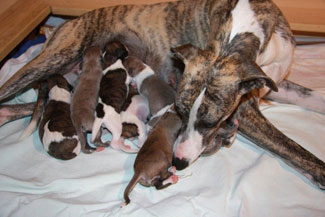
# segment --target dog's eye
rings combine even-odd
[[[217,123],[215,122],[210,122],[202,120],[201,120],[196,124],[196,128],[201,128],[208,129],[216,127]]]

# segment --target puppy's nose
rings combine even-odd
[[[189,166],[189,162],[185,159],[184,158],[180,159],[176,157],[173,157],[172,164],[172,165],[176,167],[177,170],[182,170]]]

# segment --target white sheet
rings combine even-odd
[[[133,163],[136,155],[122,153],[109,148],[101,152],[89,155],[83,154],[70,161],[59,161],[47,155],[42,148],[37,131],[30,137],[22,141],[16,141],[23,129],[27,125],[29,118],[9,123],[0,128],[0,216],[35,216],[39,217],[62,216],[141,216],[176,217],[180,216],[229,217],[283,217],[310,217],[325,217],[325,192],[318,189],[302,176],[279,160],[239,135],[231,148],[222,148],[217,154],[197,160],[193,165],[183,171],[178,171],[177,174],[183,176],[177,184],[160,191],[137,185],[130,196],[131,202],[127,207],[120,208],[123,198],[123,193],[126,186],[133,174]],[[275,104],[261,107],[263,114],[283,132],[320,158],[325,161],[325,115],[307,111],[294,105]],[[308,59],[308,65],[323,64],[317,69],[318,73],[314,82],[308,83],[310,87],[325,77],[325,63],[323,55],[320,59]],[[19,97],[21,101],[30,101],[36,96],[32,90]],[[303,47],[296,52],[297,56],[306,52]],[[305,56],[298,60],[299,65],[304,65]],[[292,69],[305,69],[298,66],[296,61]],[[325,82],[320,82],[319,88],[325,88]],[[310,47],[308,52],[316,51],[314,47]],[[305,81],[312,76],[302,76]],[[320,54],[325,55],[324,46]],[[301,74],[294,70],[293,73]]]

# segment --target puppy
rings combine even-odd
[[[137,146],[141,147],[146,139],[147,133],[145,122],[150,113],[149,108],[148,100],[144,97],[140,95],[134,95],[130,104],[126,111],[121,112],[121,119],[123,123],[127,123],[129,125],[125,125],[129,131],[133,129],[134,131],[134,126],[135,124],[136,128],[136,134],[138,135],[138,139]],[[134,124],[134,125],[133,126],[129,124]],[[124,129],[124,134],[126,133]]]
[[[137,87],[138,92],[143,96],[144,96],[148,99],[150,111],[150,114],[153,115],[159,112],[163,108],[174,103],[176,93],[170,86],[158,77],[155,73],[148,65],[144,64],[141,60],[134,56],[130,56],[124,60],[123,64],[132,78]]]
[[[62,75],[53,75],[48,80],[49,96],[49,100],[45,108],[40,124],[39,131],[39,135],[42,142],[45,150],[52,156],[58,159],[64,160],[68,160],[74,158],[80,153],[81,147],[77,134],[71,119],[70,112],[71,90],[72,88]]]
[[[95,119],[94,114],[95,110],[98,100],[98,94],[101,80],[103,72],[102,61],[102,54],[101,49],[97,46],[92,46],[85,49],[83,58],[81,66],[82,66],[82,72],[80,76],[79,80],[76,86],[72,97],[71,110],[71,115],[73,124],[76,129],[78,137],[81,143],[81,148],[84,153],[91,153],[97,149],[93,148],[88,144],[86,134],[92,130],[93,124]]]
[[[134,175],[124,192],[125,206],[130,202],[129,194],[138,182],[142,185],[147,186],[152,186],[154,185],[157,189],[161,189],[177,182],[179,178],[174,174],[175,168],[170,171],[167,170],[172,166],[172,147],[177,137],[179,129],[181,128],[182,122],[180,118],[172,107],[161,117],[157,123],[150,132],[147,139],[140,150],[135,160],[134,167]]]
[[[129,139],[139,136],[138,128],[136,124],[132,123],[122,122],[122,137]],[[122,111],[126,111],[127,109],[130,105],[132,101],[132,97],[139,94],[135,86],[130,83],[129,88],[129,90],[127,98],[122,107]]]
[[[20,137],[20,141],[27,137],[31,135],[37,128],[41,119],[45,105],[46,102],[48,97],[48,91],[47,82],[39,82],[38,87],[38,95],[34,110],[29,124],[26,128],[23,133]],[[72,70],[72,71],[64,75],[63,76],[66,81],[73,87],[75,86],[78,76],[80,73],[80,67],[78,63]]]
[[[96,110],[96,117],[92,129],[92,142],[97,146],[109,146],[98,140],[96,142],[96,137],[100,138],[100,131],[102,126],[106,127],[112,134],[112,139],[109,144],[113,149],[122,150],[126,152],[137,152],[130,147],[124,144],[124,140],[121,136],[122,132],[122,123],[120,113],[128,94],[128,88],[130,81],[129,75],[122,64],[121,60],[127,56],[127,49],[119,42],[114,42],[108,43],[105,50],[104,61],[105,66],[109,66],[104,71],[104,75],[100,82],[99,101]]]

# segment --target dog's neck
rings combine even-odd
[[[71,99],[71,95],[69,91],[63,88],[61,88],[56,85],[49,91],[49,100],[61,101],[70,104]]]
[[[133,79],[137,85],[137,87],[138,91],[142,89],[141,88],[143,81],[149,78],[150,77],[155,75],[154,71],[148,66],[146,64],[145,67],[141,72],[138,72],[140,73],[133,78]]]

